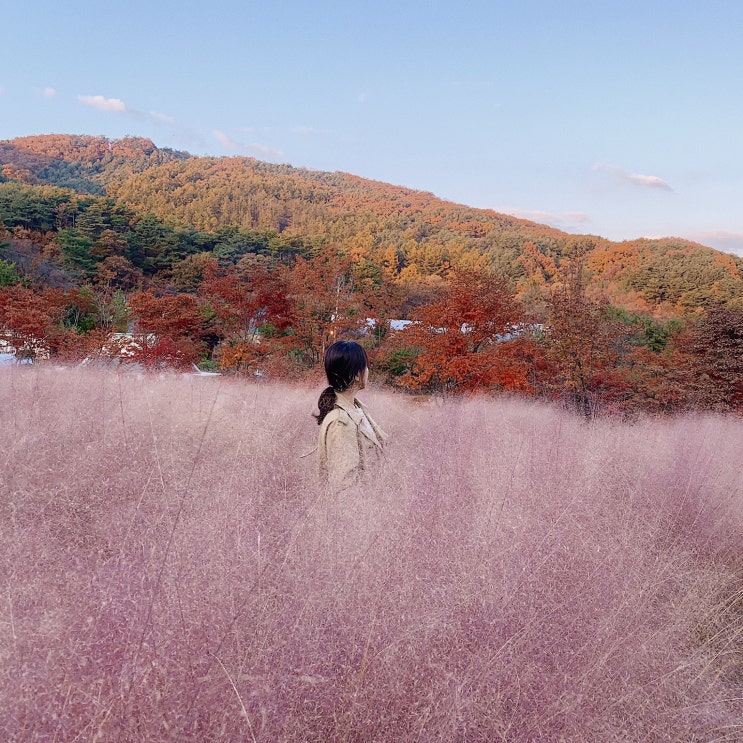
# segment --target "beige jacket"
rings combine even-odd
[[[388,436],[375,422],[364,405],[357,400],[346,397],[341,393],[336,393],[336,404],[334,409],[328,413],[321,424],[318,443],[318,462],[321,481],[336,490],[357,483],[367,471],[374,468],[383,455],[383,448]],[[368,420],[371,430],[362,424],[364,414]]]

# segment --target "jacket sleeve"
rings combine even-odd
[[[325,435],[325,447],[326,455],[325,464],[328,484],[335,489],[341,489],[357,482],[359,478],[361,465],[356,427],[340,418],[331,422],[327,428]]]

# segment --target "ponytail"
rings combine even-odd
[[[326,415],[335,407],[336,401],[336,392],[332,386],[328,386],[321,394],[318,401],[319,415],[315,415],[319,426],[321,425]]]
[[[368,361],[365,349],[359,344],[353,341],[339,340],[330,345],[325,352],[324,361],[324,366],[329,386],[321,394],[318,402],[319,414],[315,416],[320,425],[328,413],[336,406],[336,391],[342,393],[350,387],[361,372],[368,367]]]

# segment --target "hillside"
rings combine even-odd
[[[743,406],[743,260],[681,239],[639,240],[617,243],[595,236],[570,235],[539,224],[447,202],[425,193],[340,173],[317,172],[243,158],[212,158],[159,149],[150,140],[50,135],[0,143],[0,342],[22,357],[75,361],[110,352],[112,333],[135,333],[139,339],[133,359],[146,368],[191,368],[197,361],[233,374],[289,379],[316,374],[327,346],[340,337],[364,343],[380,382],[416,393],[505,393],[558,401],[584,416],[689,410],[739,411]]]
[[[624,308],[667,318],[712,305],[741,306],[743,295],[743,259],[680,239],[642,240],[616,243],[594,236],[574,236],[546,226],[489,211],[453,204],[427,193],[364,179],[350,174],[318,172],[239,157],[222,158],[200,157],[156,147],[151,141],[135,137],[112,141],[101,137],[45,135],[0,142],[0,191],[5,187],[6,199],[0,194],[0,216],[7,227],[23,226],[22,220],[14,223],[11,209],[7,189],[22,184],[39,188],[51,186],[75,191],[75,208],[105,197],[111,209],[126,210],[130,215],[122,229],[130,230],[143,218],[155,219],[166,231],[201,235],[201,244],[180,248],[145,267],[153,274],[189,254],[214,249],[209,237],[235,230],[302,253],[329,243],[338,253],[364,260],[377,269],[384,266],[396,281],[414,283],[445,274],[451,268],[472,268],[504,275],[526,295],[531,287],[549,285],[564,256],[585,253],[588,290]]]

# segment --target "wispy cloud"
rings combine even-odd
[[[254,143],[245,145],[246,150],[257,155],[274,159],[282,158],[285,154],[281,151],[258,143]]]
[[[83,104],[105,112],[127,113],[127,108],[123,101],[117,98],[106,98],[101,95],[78,95],[77,98]]]
[[[174,118],[162,113],[156,112],[149,112],[147,115],[156,122],[174,126],[178,123],[176,121]]]
[[[55,88],[51,87],[46,87],[42,89],[41,93],[44,97],[49,98],[56,96],[57,92]]]
[[[252,134],[263,133],[263,134],[275,132],[274,128],[265,126],[263,127],[241,127],[237,130],[244,133]]]
[[[174,118],[163,113],[154,111],[146,112],[130,108],[120,99],[116,98],[107,98],[101,95],[89,96],[91,95],[78,95],[77,98],[80,102],[95,109],[109,113],[122,114],[139,119],[148,119],[157,123],[172,126],[177,126],[177,122]],[[50,96],[57,93],[51,88],[46,88],[43,95],[48,95],[47,91],[51,91]]]
[[[223,131],[215,129],[212,134],[218,143],[227,151],[233,153],[244,153],[266,158],[275,159],[279,159],[283,157],[283,152],[259,143],[243,143],[239,142]]]
[[[728,231],[705,231],[687,235],[688,239],[716,249],[724,252],[733,253],[743,257],[743,233]]]
[[[217,142],[226,150],[233,152],[239,152],[241,147],[243,146],[223,131],[215,129],[212,133]]]
[[[5,85],[0,84],[0,95],[2,95],[6,92],[6,88]]]
[[[673,192],[674,190],[665,180],[657,176],[634,173],[623,168],[611,165],[599,163],[593,166],[593,170],[601,170],[609,173],[619,180],[630,183],[637,186],[654,189],[658,189]]]
[[[522,219],[528,220],[562,229],[568,229],[575,228],[590,221],[589,216],[583,212],[566,212],[560,213],[537,210],[528,210],[509,208],[501,208],[496,211]]]

